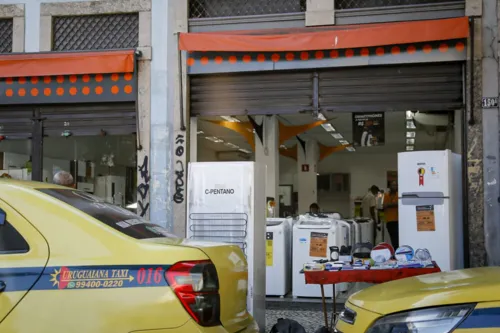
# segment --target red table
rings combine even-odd
[[[340,283],[354,283],[358,282],[379,284],[405,278],[441,272],[439,266],[434,262],[434,267],[430,268],[405,268],[377,270],[356,270],[334,271],[308,271],[304,272],[306,284],[319,284],[321,288],[324,315],[325,319],[325,326],[329,328],[328,321],[328,316],[326,310],[326,305],[323,285],[333,285],[333,310],[332,323],[336,314],[336,299],[335,284]]]

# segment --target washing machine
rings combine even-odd
[[[374,241],[375,235],[375,224],[372,219],[362,218],[357,218],[348,220],[346,220],[356,226],[354,227],[356,235],[355,234],[356,243],[369,243],[373,244],[375,240]]]
[[[294,298],[299,297],[322,297],[319,285],[306,285],[304,275],[300,273],[305,263],[323,259],[329,259],[329,247],[334,246],[342,247],[342,245],[346,246],[348,241],[348,228],[334,220],[326,218],[311,217],[306,219],[301,219],[293,226],[293,237],[292,294]],[[333,296],[333,287],[330,285],[325,285],[325,295]],[[347,289],[347,284],[339,284],[336,288],[336,294]]]
[[[291,282],[292,278],[291,274],[292,256],[292,220],[283,218],[268,218],[266,222],[266,295],[271,296],[280,296],[284,297],[291,289]]]

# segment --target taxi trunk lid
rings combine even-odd
[[[239,246],[217,243],[183,240],[175,245],[180,246],[196,248],[204,252],[216,267],[219,283],[220,307],[220,318],[222,324],[228,332],[237,332],[242,330],[252,324],[253,320],[247,309],[248,266],[244,255]],[[151,239],[150,241],[157,243],[164,243],[174,245],[166,239]]]

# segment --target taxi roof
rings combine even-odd
[[[6,178],[0,178],[0,186],[13,186],[26,189],[68,189],[68,187],[66,187],[50,183],[39,182],[33,181],[28,181],[18,180]]]

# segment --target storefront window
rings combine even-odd
[[[32,163],[31,162],[31,139],[4,139],[0,141],[0,178],[9,178],[21,180],[31,180]]]
[[[43,152],[43,182],[53,182],[54,175],[60,171],[70,172],[74,180],[74,187],[99,197],[108,202],[124,207],[130,206],[136,202],[137,177],[136,158],[136,135],[112,136],[72,136],[68,133],[62,133],[61,137],[44,137]]]

